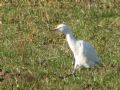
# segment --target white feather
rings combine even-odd
[[[74,70],[73,72],[77,69],[81,67],[82,66],[84,67],[89,68],[95,65],[96,64],[101,62],[98,56],[94,47],[89,43],[85,41],[81,40],[79,40],[79,41],[74,38],[70,29],[67,25],[63,24],[59,24],[61,25],[58,25],[56,29],[61,32],[63,32],[66,36],[66,37],[68,44],[74,55],[75,61]]]

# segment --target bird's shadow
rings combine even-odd
[[[95,69],[97,67],[91,67],[93,68],[89,68],[85,69],[87,68],[82,68],[78,70],[73,73],[72,72],[68,74],[63,75],[59,75],[58,78],[61,79],[65,79],[71,77],[77,77],[77,76],[80,72],[80,70],[88,70],[89,71]],[[98,66],[103,67],[104,67],[104,64],[101,64]]]

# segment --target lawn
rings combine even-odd
[[[1,0],[0,3],[0,90],[120,90],[120,1],[118,0]],[[64,35],[60,33],[52,32],[50,31],[57,25],[64,22],[69,25],[73,30],[74,36],[79,39],[85,40],[91,43],[96,49],[102,61],[102,65],[98,65],[93,68],[87,69],[83,68],[77,72],[75,76],[73,75],[67,77],[68,74],[70,74],[73,67],[72,63],[73,59],[73,56],[69,48]]]

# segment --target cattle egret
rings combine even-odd
[[[89,43],[83,40],[76,40],[73,35],[71,31],[70,27],[65,24],[61,24],[59,25],[54,29],[65,34],[66,38],[67,41],[70,48],[73,53],[75,61],[74,63],[73,74],[78,68],[82,67],[89,68],[93,66],[98,63],[100,63],[100,60],[98,56],[97,55],[96,51],[93,46]]]

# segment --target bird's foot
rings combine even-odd
[[[75,75],[76,71],[76,69],[73,69],[71,73],[73,75]]]

